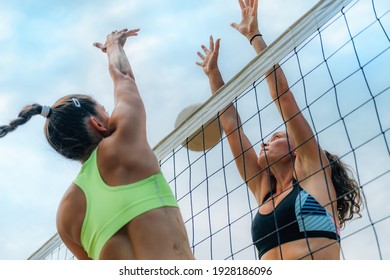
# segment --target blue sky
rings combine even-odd
[[[104,54],[92,46],[95,41],[104,42],[106,35],[114,29],[131,28],[141,28],[139,36],[128,40],[126,51],[133,68],[145,105],[148,117],[148,136],[151,146],[155,145],[173,129],[178,112],[183,108],[192,104],[206,101],[210,95],[208,83],[202,71],[195,63],[198,59],[196,53],[211,34],[222,39],[220,66],[226,81],[232,77],[254,57],[254,53],[247,41],[230,26],[231,22],[240,20],[240,11],[236,0],[200,0],[180,1],[176,0],[80,1],[43,1],[23,0],[10,1],[0,0],[1,7],[0,14],[0,123],[5,124],[16,117],[22,107],[27,104],[36,103],[51,105],[60,97],[70,93],[84,93],[92,95],[112,112],[112,83],[107,70],[107,60]],[[57,206],[64,192],[78,172],[80,165],[62,158],[50,149],[43,135],[44,118],[37,117],[0,140],[0,175],[2,182],[0,186],[0,219],[2,223],[0,230],[0,259],[26,259],[56,232],[55,221]],[[318,1],[312,0],[260,0],[259,11],[261,31],[269,44],[275,39]],[[387,75],[380,71],[376,74],[381,81]],[[382,104],[390,104],[387,97]]]

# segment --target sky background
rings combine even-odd
[[[76,1],[42,0],[38,1],[26,0],[6,1],[0,0],[1,7],[0,14],[0,124],[7,124],[16,117],[22,107],[29,104],[51,105],[62,96],[73,93],[91,94],[111,112],[113,107],[112,84],[107,68],[107,57],[91,45],[95,42],[104,42],[107,34],[116,29],[129,28],[140,28],[139,36],[129,39],[125,48],[134,71],[139,89],[143,97],[148,118],[147,126],[150,145],[154,146],[173,129],[177,115],[183,108],[193,104],[205,102],[210,96],[209,84],[202,70],[194,63],[199,60],[196,54],[202,44],[207,44],[209,35],[221,39],[220,66],[226,82],[243,68],[255,55],[246,39],[230,26],[230,22],[240,22],[240,10],[236,0],[150,0],[114,1],[96,0]],[[56,232],[55,219],[58,204],[63,194],[79,171],[80,164],[64,159],[49,147],[43,133],[44,118],[38,116],[0,140],[0,221],[0,259],[26,259]],[[259,15],[261,31],[268,44],[274,40],[315,4],[317,0],[259,0]],[[382,147],[378,150],[369,152],[367,160],[376,162],[373,166],[388,166],[389,159]],[[383,114],[383,108],[388,108],[389,98],[382,94],[380,112],[385,128],[389,128],[389,114]],[[389,72],[379,68],[369,73],[379,81],[385,80]],[[361,19],[369,1],[364,1],[364,5],[358,9],[354,18]],[[390,196],[388,191],[377,197],[379,203],[384,203]],[[355,96],[347,96],[345,102],[346,106],[356,100]],[[358,116],[354,121],[355,126],[364,121],[365,116]],[[349,66],[344,63],[336,73],[342,75],[343,70]],[[382,66],[390,64],[388,51]],[[338,146],[337,137],[326,144]],[[376,47],[388,43],[382,37]],[[286,70],[287,79],[295,75]],[[390,209],[386,206],[383,211],[389,216]],[[354,258],[364,258],[364,254],[358,253]],[[319,55],[311,57],[309,53],[306,57],[316,60]],[[388,224],[380,232],[388,232]],[[376,42],[376,38],[369,37],[369,42]],[[389,28],[389,16],[384,23]],[[381,183],[384,187],[388,174]],[[358,134],[365,132],[357,127]],[[338,41],[337,35],[331,39]],[[346,51],[346,56],[354,53]],[[375,193],[381,192],[380,187]],[[390,251],[388,246],[387,259]]]

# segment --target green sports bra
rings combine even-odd
[[[169,185],[161,172],[153,175],[140,181],[126,185],[111,187],[106,184],[101,177],[98,169],[97,160],[97,149],[95,149],[89,158],[83,165],[79,173],[74,182],[84,193],[86,198],[86,211],[81,232],[81,242],[89,257],[93,259],[99,259],[101,251],[106,243],[113,235],[134,218],[150,210],[166,206],[179,207]]]

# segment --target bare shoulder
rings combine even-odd
[[[142,163],[141,159],[147,159],[150,155],[155,156],[145,137],[141,136],[136,130],[134,132],[133,130],[134,138],[131,142],[119,133],[115,132],[111,135],[103,139],[99,144],[99,151],[98,155],[104,162],[108,162],[110,166],[114,166],[117,164],[133,162],[134,161],[138,164]]]
[[[71,239],[79,242],[81,230],[83,222],[85,215],[86,207],[86,203],[85,196],[82,190],[76,185],[72,183],[65,193],[60,203],[58,208],[56,221],[57,225],[57,229],[61,237],[66,236]]]
[[[316,150],[311,153],[316,155],[309,157],[305,157],[298,153],[296,158],[294,168],[295,166],[295,172],[297,176],[298,181],[301,181],[313,182],[309,185],[314,185],[316,189],[320,188],[322,186],[331,184],[332,171],[330,167],[329,162],[323,150],[317,148]]]
[[[76,185],[72,184],[65,193],[62,199],[58,208],[57,215],[57,219],[56,223],[58,232],[60,236],[64,243],[77,259],[81,260],[84,259],[90,259],[85,251],[82,246],[80,237],[81,233],[82,225],[84,220],[86,208],[86,202],[84,194],[82,190]]]
[[[105,182],[109,185],[114,186],[128,184],[135,182],[148,177],[160,171],[160,167],[157,159],[153,151],[146,141],[140,141],[136,143],[128,143],[125,145],[119,144],[116,140],[117,135],[113,135],[106,138],[99,143],[99,148],[97,156],[97,162],[100,174]]]
[[[318,160],[318,162],[312,164],[313,167],[305,169],[306,164],[299,164],[299,160],[295,166],[297,178],[301,187],[311,195],[322,205],[326,206],[331,214],[332,213],[331,204],[332,202],[336,201],[336,192],[334,186],[332,182],[332,173],[330,168],[329,163],[325,155],[321,155],[321,159]]]

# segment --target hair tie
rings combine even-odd
[[[51,110],[50,106],[42,106],[41,113],[39,114],[46,118],[49,116]]]
[[[261,33],[257,33],[259,34],[255,34],[252,38],[251,36],[250,43],[252,46],[252,41],[257,37],[262,37],[262,34]]]

